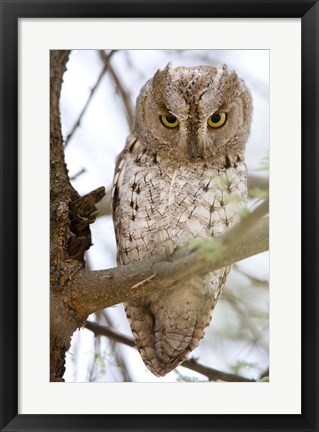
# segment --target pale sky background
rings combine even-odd
[[[268,323],[269,293],[265,285],[258,287],[241,272],[262,280],[269,280],[268,252],[238,263],[229,276],[222,298],[216,306],[211,324],[201,344],[191,355],[204,365],[227,372],[236,371],[239,367],[241,375],[256,378],[268,367]],[[159,68],[163,69],[169,61],[173,66],[182,65],[187,66],[205,64],[216,66],[225,63],[244,80],[252,92],[254,104],[252,131],[246,147],[246,161],[249,173],[256,172],[267,175],[259,170],[268,156],[269,146],[269,52],[265,50],[183,50],[123,50],[113,54],[111,61],[113,67],[134,104],[141,87]],[[112,78],[106,73],[95,93],[79,127],[66,148],[66,160],[71,178],[83,168],[86,170],[73,181],[74,188],[82,195],[102,185],[108,186],[112,181],[116,156],[123,148],[129,129],[122,101],[116,92]],[[182,367],[162,378],[156,378],[146,368],[137,351],[120,344],[112,344],[105,338],[96,339],[90,330],[76,331],[73,337],[71,349],[67,356],[65,380],[71,382],[98,381],[107,382],[124,380],[121,367],[117,362],[120,357],[127,367],[128,379],[138,382],[173,382],[182,379],[206,380],[203,376]],[[98,51],[92,50],[74,50],[71,54],[64,77],[61,99],[62,130],[65,138],[78,118],[103,67]],[[91,269],[98,270],[116,266],[115,240],[111,216],[100,217],[91,227],[93,243],[87,258]],[[107,317],[116,331],[132,336],[122,305],[107,309]],[[228,299],[234,296],[239,299],[237,303],[239,310],[235,310]],[[97,315],[91,315],[90,319],[97,322]],[[104,319],[100,313],[98,319]]]

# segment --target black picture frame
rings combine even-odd
[[[318,262],[318,135],[319,25],[319,5],[317,0],[192,0],[154,1],[150,0],[48,1],[1,0],[1,155],[1,185],[0,202],[1,214],[0,237],[1,241],[0,258],[1,296],[0,300],[1,362],[1,384],[0,421],[1,431],[172,431],[308,431],[319,431],[318,354],[318,273],[316,269]],[[302,248],[302,415],[18,415],[18,192],[18,18],[72,18],[112,17],[143,18],[157,17],[236,18],[301,18],[302,28]],[[283,318],[285,307],[289,307],[289,298],[283,307]]]

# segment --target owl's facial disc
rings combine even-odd
[[[146,143],[146,151],[151,155],[157,154],[162,161],[181,163],[185,164],[203,161],[216,166],[224,166],[224,160],[244,160],[244,151],[250,128],[252,108],[252,103],[250,94],[244,83],[240,80],[235,72],[229,70],[227,66],[223,65],[218,69],[210,66],[182,67],[172,68],[168,65],[164,70],[156,72],[153,78],[145,84],[138,98],[134,132],[141,142]]]

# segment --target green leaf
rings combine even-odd
[[[269,152],[266,156],[262,157],[260,165],[260,167],[256,170],[259,171],[269,172]]]
[[[251,198],[254,198],[263,199],[267,197],[269,193],[269,191],[265,189],[255,188],[253,188],[249,190],[249,194]]]
[[[269,382],[269,376],[266,376],[261,379],[257,381],[259,382]]]
[[[256,363],[247,362],[243,360],[238,360],[237,362],[232,365],[231,366],[230,368],[233,373],[238,374],[239,374],[242,369],[244,369],[255,368],[260,369]]]

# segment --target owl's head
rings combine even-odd
[[[250,130],[252,111],[252,99],[249,91],[244,82],[240,80],[234,71],[230,71],[226,65],[216,68],[210,66],[182,67],[173,68],[168,64],[165,69],[157,72],[145,85],[138,96],[134,132],[138,139],[144,143],[149,151],[158,154],[161,158],[165,158],[183,163],[193,163],[201,160],[212,165],[229,167],[244,159],[245,146]]]

